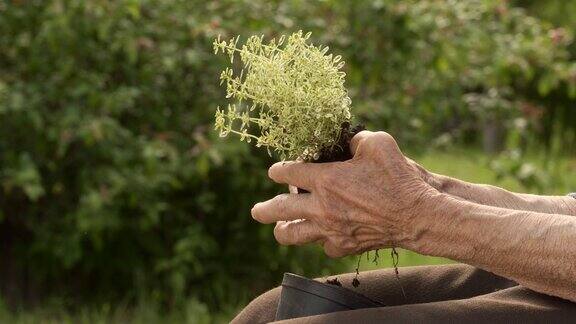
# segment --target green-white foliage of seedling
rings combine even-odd
[[[289,36],[264,42],[262,37],[255,36],[249,37],[244,45],[238,47],[239,37],[232,38],[228,42],[219,38],[214,41],[214,52],[227,54],[232,65],[238,58],[241,66],[238,72],[231,67],[226,68],[220,75],[221,83],[226,85],[227,97],[236,100],[225,109],[218,107],[215,118],[215,128],[223,138],[231,133],[238,134],[241,140],[255,143],[257,147],[266,147],[270,155],[272,151],[277,152],[281,159],[301,159],[307,161],[315,160],[322,150],[335,148],[342,129],[341,125],[351,119],[350,107],[351,101],[344,86],[345,74],[342,70],[344,63],[340,57],[328,53],[328,46],[315,46],[309,42],[310,33],[304,34],[300,31]]]

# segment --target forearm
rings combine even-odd
[[[478,184],[474,184],[445,176],[436,174],[430,174],[433,178],[432,182],[434,186],[439,191],[464,200],[484,205],[509,209],[531,211],[550,214],[560,214],[576,216],[576,199],[566,196],[542,196],[527,194],[514,193],[501,188],[489,185]]]
[[[468,202],[444,195],[434,200],[434,205],[426,207],[429,221],[416,224],[412,239],[404,242],[405,247],[423,254],[445,257],[472,265],[511,279],[533,290],[567,299],[576,302],[576,218],[570,216],[557,214],[548,214],[491,207]]]

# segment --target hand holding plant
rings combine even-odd
[[[351,146],[354,157],[349,161],[315,164],[317,163],[283,162],[274,164],[269,171],[269,175],[275,182],[293,185],[307,190],[311,193],[299,194],[283,194],[265,202],[256,204],[252,210],[252,216],[261,223],[277,223],[274,233],[276,238],[281,244],[296,245],[317,242],[322,244],[327,255],[335,258],[381,248],[410,246],[416,239],[418,228],[428,221],[425,217],[427,208],[423,203],[435,201],[431,197],[439,193],[422,179],[421,175],[404,156],[399,149],[394,139],[388,133],[363,131],[352,139]]]

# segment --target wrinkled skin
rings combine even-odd
[[[276,223],[274,233],[279,244],[298,245],[315,242],[322,244],[327,256],[340,257],[378,248],[397,247],[409,249],[423,254],[446,257],[490,271],[515,281],[537,291],[576,301],[576,244],[567,244],[576,240],[576,199],[568,197],[542,196],[512,193],[497,187],[472,184],[429,172],[403,155],[393,137],[386,133],[362,131],[352,139],[351,147],[354,157],[348,161],[318,164],[297,162],[282,162],[274,164],[269,171],[269,177],[276,182],[306,189],[308,194],[283,194],[253,206],[252,215],[257,221],[267,224]]]
[[[321,164],[308,164],[297,162],[281,162],[271,167],[269,171],[270,178],[279,183],[292,184],[311,192],[304,194],[285,194],[255,206],[252,211],[253,218],[263,223],[270,223],[279,221],[274,231],[276,239],[283,244],[302,244],[316,241],[323,244],[326,254],[332,257],[338,257],[378,248],[396,246],[410,236],[409,230],[424,196],[432,195],[436,190],[426,183],[418,172],[404,157],[392,137],[384,132],[374,133],[363,132],[352,141],[353,159],[347,161]],[[276,216],[284,217],[279,220]]]

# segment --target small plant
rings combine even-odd
[[[300,31],[288,37],[282,36],[277,40],[273,39],[267,43],[263,42],[263,37],[253,36],[249,37],[244,45],[238,47],[239,37],[224,41],[219,38],[214,41],[214,52],[227,54],[232,65],[239,56],[242,67],[237,73],[229,66],[220,75],[221,84],[226,84],[227,98],[234,98],[236,102],[228,105],[226,110],[218,108],[215,118],[215,127],[223,138],[231,133],[239,134],[240,139],[248,142],[255,141],[255,146],[267,148],[270,155],[273,150],[283,159],[301,159],[305,161],[318,160],[321,155],[340,149],[339,142],[343,131],[349,130],[351,116],[350,109],[351,101],[344,86],[345,73],[341,70],[345,64],[341,57],[328,54],[328,47],[316,46],[309,42],[310,33],[304,34]]]

